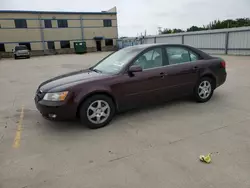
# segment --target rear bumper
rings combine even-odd
[[[56,115],[51,119],[67,120],[70,119],[75,119],[76,117],[76,108],[71,104],[59,102],[55,102],[40,100],[39,102],[36,97],[35,100],[36,107],[41,114],[46,117],[51,117],[52,115]]]
[[[224,73],[218,77],[216,87],[218,87],[225,83],[227,77],[227,73],[226,72]]]

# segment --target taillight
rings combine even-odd
[[[224,61],[221,62],[221,67],[224,68],[226,68],[226,62]]]

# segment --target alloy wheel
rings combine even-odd
[[[210,95],[212,91],[212,87],[210,82],[206,80],[205,80],[201,82],[198,88],[198,94],[201,99],[207,99]]]
[[[97,100],[93,102],[89,105],[89,106],[87,110],[87,117],[89,121],[95,124],[101,124],[103,123],[109,118],[111,110],[109,105],[106,101],[102,100]]]

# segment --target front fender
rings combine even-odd
[[[95,87],[84,90],[84,89],[80,92],[77,95],[74,100],[75,103],[79,104],[88,97],[94,94],[99,94],[97,93],[101,94],[102,93],[107,94],[113,97],[111,90],[109,87],[102,86],[98,87],[95,86]]]

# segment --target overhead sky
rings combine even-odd
[[[157,34],[158,27],[167,28],[178,28],[185,29],[193,25],[202,26],[216,19],[232,19],[242,17],[250,17],[250,0],[0,0],[0,10],[23,10],[66,11],[80,11],[93,12],[107,10],[115,6],[117,7],[118,13],[118,28],[119,36],[135,36],[146,31],[147,31],[147,34]]]

